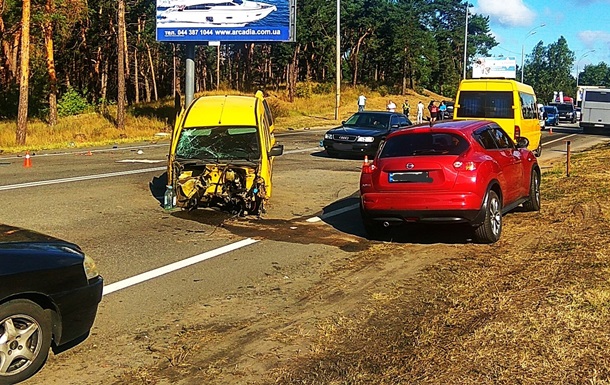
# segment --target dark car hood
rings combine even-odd
[[[387,134],[388,130],[386,129],[373,129],[364,127],[352,126],[342,126],[344,127],[339,127],[332,129],[327,132],[328,134],[339,135],[348,135],[369,136],[378,136],[382,135]]]
[[[17,227],[0,224],[0,250],[18,249],[22,248],[24,244],[31,249],[57,249],[58,247],[65,246],[75,250],[80,250],[80,248],[74,244],[62,240],[54,237],[33,231]]]

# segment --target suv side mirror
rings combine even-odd
[[[525,137],[519,137],[516,144],[516,147],[520,149],[521,148],[527,148],[529,145],[529,140]]]
[[[276,144],[276,145],[272,147],[268,154],[269,157],[279,156],[283,154],[284,146],[280,144]]]

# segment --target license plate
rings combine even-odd
[[[397,172],[389,173],[389,183],[406,182],[420,182],[429,183],[433,180],[429,177],[429,173],[426,171],[412,171],[408,172]]]

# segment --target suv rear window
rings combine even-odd
[[[571,104],[552,104],[561,112],[573,112],[574,110],[574,106]]]
[[[458,102],[459,106],[458,117],[485,118],[501,118],[514,119],[513,100],[513,93],[509,91],[461,91]]]
[[[381,158],[386,158],[410,156],[425,155],[459,155],[468,149],[469,145],[465,139],[458,135],[447,133],[417,133],[401,135],[390,138],[384,143],[383,148],[379,156]]]

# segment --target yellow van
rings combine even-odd
[[[541,141],[541,131],[535,94],[531,86],[509,79],[466,79],[461,82],[458,91],[454,108],[454,119],[458,120],[473,119],[480,120],[484,119],[494,121],[516,141],[520,137],[526,137],[529,141],[528,148],[533,151],[536,156],[540,156],[542,152]]]
[[[255,96],[226,95],[222,96],[206,96],[195,99],[186,109],[180,112],[173,130],[167,169],[168,183],[164,205],[168,206],[167,195],[173,193],[171,205],[190,210],[200,207],[218,206],[240,215],[252,214],[259,215],[264,211],[264,204],[270,198],[272,190],[272,169],[274,157],[283,154],[283,146],[276,144],[272,114],[262,92],[258,91]]]

